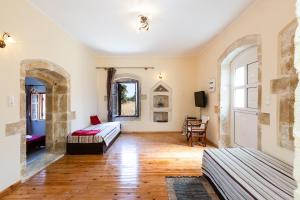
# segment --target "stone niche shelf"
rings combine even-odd
[[[172,101],[172,89],[166,84],[162,81],[160,81],[154,85],[151,90],[151,98],[150,96],[151,102],[151,106],[150,104],[151,112],[151,120],[153,120],[153,122],[166,123],[170,121],[171,121]]]

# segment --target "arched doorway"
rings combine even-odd
[[[46,152],[46,134],[47,136],[46,127],[46,105],[47,101],[46,96],[47,91],[44,82],[38,79],[31,77],[26,77],[25,80],[26,104],[26,160],[27,170],[29,165],[41,157],[45,156]]]
[[[256,47],[257,53],[258,66],[257,71],[257,108],[258,112],[257,127],[257,148],[261,150],[261,134],[260,125],[262,121],[261,119],[265,117],[268,114],[261,113],[261,62],[261,43],[259,35],[250,35],[242,38],[236,41],[229,46],[221,56],[218,61],[219,61],[220,66],[218,69],[219,79],[218,83],[219,83],[219,112],[218,121],[219,119],[219,140],[218,145],[221,147],[227,147],[232,145],[233,138],[232,140],[231,103],[231,84],[232,80],[231,73],[231,64],[236,57],[244,51],[252,47]]]
[[[32,77],[42,81],[45,85],[46,89],[46,100],[47,98],[46,107],[46,148],[48,152],[55,152],[59,151],[63,153],[65,149],[65,139],[70,130],[70,122],[71,118],[70,105],[70,75],[61,67],[55,64],[48,61],[42,60],[25,60],[21,62],[20,81],[20,118],[22,123],[26,123],[26,105],[25,82],[25,77]],[[22,170],[21,174],[24,175],[26,167],[26,133],[21,136],[21,160]]]

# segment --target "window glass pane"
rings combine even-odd
[[[245,68],[244,66],[242,67],[236,68],[235,72],[234,81],[234,85],[237,86],[243,86],[245,83]]]
[[[250,64],[248,66],[247,74],[248,84],[257,84],[258,80],[258,62]]]
[[[245,107],[245,89],[243,88],[238,88],[240,89],[235,89],[234,96],[234,107],[243,108]]]
[[[137,84],[135,83],[120,83],[119,86],[120,97],[121,109],[121,113],[120,111],[121,116],[133,116],[137,115]]]
[[[31,119],[34,120],[38,120],[38,95],[36,94],[31,94]]]
[[[256,87],[252,88],[248,88],[247,91],[247,106],[248,108],[252,108],[257,109],[258,107],[258,91]]]

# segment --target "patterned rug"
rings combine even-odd
[[[166,176],[166,181],[168,189],[169,200],[219,200],[219,199],[213,188],[205,177],[201,176],[200,177],[192,176],[183,176],[179,177],[173,176]]]

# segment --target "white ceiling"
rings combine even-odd
[[[225,27],[245,9],[254,0],[29,0],[37,7],[65,30],[77,38],[90,47],[105,55],[172,55],[192,53],[196,49],[198,49]],[[138,32],[136,27],[138,14],[143,14],[150,17],[150,32]]]

